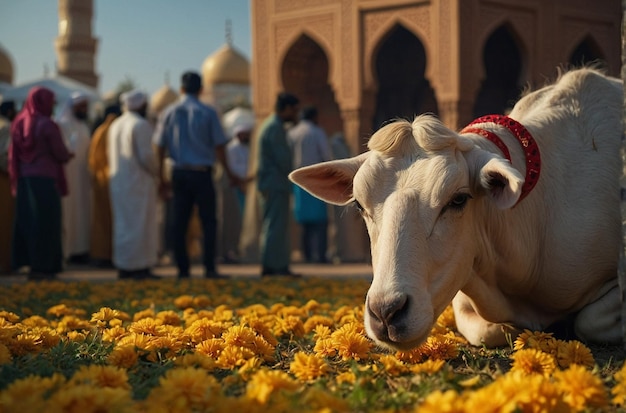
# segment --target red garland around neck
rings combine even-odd
[[[517,202],[521,202],[536,185],[540,176],[541,166],[541,160],[539,148],[535,140],[525,127],[515,120],[507,116],[499,115],[486,115],[473,121],[460,132],[461,134],[466,133],[472,133],[477,134],[493,142],[502,152],[505,158],[512,162],[508,148],[498,135],[493,132],[473,126],[478,124],[493,123],[505,127],[510,130],[519,142],[525,154],[526,166],[526,174],[520,197]]]

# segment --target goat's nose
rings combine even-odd
[[[394,318],[405,312],[408,305],[408,295],[404,294],[399,294],[391,299],[387,297],[373,298],[368,298],[368,304],[367,306],[370,317],[381,327],[388,327],[393,324]]]

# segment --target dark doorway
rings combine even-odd
[[[418,38],[401,25],[397,25],[390,32],[380,46],[375,59],[375,71],[378,87],[373,125],[374,131],[389,119],[400,118],[412,120],[415,115],[428,112],[438,115],[437,103],[434,92],[425,76],[426,64],[426,56],[424,47]]]
[[[569,63],[575,67],[580,67],[592,63],[602,68],[606,68],[607,64],[596,43],[591,37],[587,36],[579,43],[570,56]]]
[[[343,125],[339,108],[332,89],[329,83],[329,64],[326,54],[318,44],[307,35],[302,35],[291,47],[285,57],[282,67],[282,80],[285,90],[298,96],[302,106],[313,105],[317,107],[319,113],[318,118],[319,125],[323,128],[328,136],[343,131]]]
[[[504,25],[496,29],[486,42],[483,52],[483,60],[486,76],[482,84],[475,103],[473,113],[474,117],[479,117],[488,114],[503,114],[513,107],[521,92],[520,82],[522,63],[521,53],[513,36],[508,26]]]

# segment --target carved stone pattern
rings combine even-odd
[[[355,98],[355,92],[358,80],[358,76],[356,76],[358,64],[358,48],[352,48],[353,35],[354,29],[352,26],[353,22],[352,7],[354,0],[343,0],[339,17],[340,21],[340,32],[341,40],[339,49],[335,51],[334,61],[336,65],[341,72],[339,79],[341,79],[341,89],[338,98],[342,100],[351,100]],[[341,107],[342,101],[338,101]],[[335,85],[336,89],[340,85]]]
[[[438,55],[437,73],[433,75],[438,79],[430,79],[434,87],[436,85],[444,89],[448,88],[455,83],[450,82],[452,64],[457,60],[452,58],[451,51],[452,50],[451,43],[452,43],[451,10],[450,0],[441,0],[438,19],[439,23],[439,35],[437,44],[431,44],[432,59],[436,59]],[[442,96],[443,90],[439,90],[438,96]],[[427,62],[427,65],[431,65],[435,62]]]
[[[303,9],[309,10],[313,10],[318,7],[328,5],[335,4],[337,0],[275,0],[275,13],[281,13],[293,11],[299,11]]]
[[[422,5],[386,10],[365,11],[363,14],[363,44],[365,45],[364,56],[366,60],[364,60],[366,79],[364,79],[366,84],[371,84],[373,80],[370,63],[373,58],[373,50],[378,46],[379,40],[383,35],[383,31],[390,29],[392,26],[391,22],[396,21],[400,23],[406,28],[414,33],[418,33],[425,38],[419,38],[420,41],[427,43],[431,42],[430,12],[431,8],[429,4],[420,4]]]
[[[300,33],[304,34],[305,29],[310,32],[318,36],[311,39],[318,43],[323,42],[323,45],[326,50],[331,50],[333,43],[333,14],[326,14],[324,15],[309,17],[301,17],[294,19],[277,23],[275,29],[275,51],[284,52],[289,45],[288,43],[297,40],[296,34]]]
[[[253,8],[255,6],[256,22],[255,31],[253,34],[256,38],[253,62],[256,70],[256,77],[253,82],[253,91],[255,108],[261,116],[270,112],[272,104],[271,101],[272,97],[270,91],[275,79],[271,74],[273,69],[272,64],[273,58],[269,35],[270,31],[269,25],[268,0],[255,0]]]

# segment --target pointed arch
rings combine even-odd
[[[411,119],[418,114],[427,112],[438,114],[437,103],[434,92],[426,76],[427,59],[425,49],[422,42],[410,31],[400,24],[396,24],[386,35],[377,47],[375,57],[372,62],[374,76],[377,87],[375,109],[372,128],[378,129],[382,124],[390,119],[399,117]]]
[[[510,23],[503,23],[492,31],[484,43],[482,54],[482,68],[484,75],[475,102],[472,116],[477,117],[487,114],[502,114],[512,107],[519,97],[523,83],[524,61],[519,39]]]
[[[340,112],[330,80],[329,60],[324,50],[316,41],[306,34],[302,34],[285,53],[280,68],[281,80],[284,90],[294,93],[300,100],[301,106],[310,105],[317,107],[319,113],[318,117],[319,125],[329,134],[344,130]]]
[[[569,54],[568,63],[576,67],[591,63],[597,63],[602,66],[606,66],[605,56],[603,54],[600,46],[590,34],[586,34],[572,49]]]

